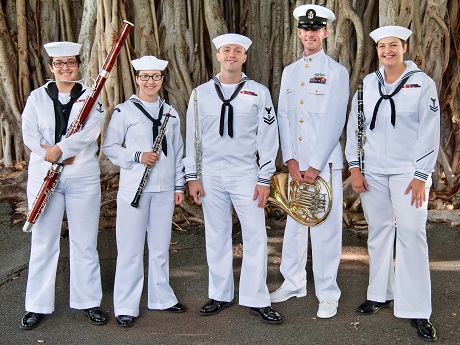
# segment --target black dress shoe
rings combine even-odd
[[[264,322],[272,324],[280,324],[282,323],[282,319],[281,315],[277,312],[270,306],[267,307],[259,308],[250,307],[250,312],[251,314],[256,316],[260,316]]]
[[[233,303],[232,301],[230,302],[219,301],[212,299],[206,303],[200,310],[200,315],[205,316],[214,315],[218,313],[223,309],[232,305]]]
[[[357,312],[361,314],[373,314],[377,312],[382,308],[388,308],[393,306],[393,300],[389,300],[384,302],[378,302],[367,300],[364,302],[358,307]]]
[[[27,330],[33,329],[33,328],[37,327],[43,315],[43,314],[31,312],[27,312],[22,318],[20,324],[20,329]]]
[[[134,316],[126,315],[120,315],[116,316],[116,318],[117,323],[122,327],[129,327],[133,326],[135,317]]]
[[[176,313],[182,313],[186,311],[187,310],[186,306],[180,303],[176,303],[176,304],[171,307],[170,307],[164,310],[171,312]]]
[[[435,341],[437,340],[437,336],[436,331],[434,327],[428,319],[411,319],[411,325],[417,329],[419,337],[427,341]]]
[[[97,325],[103,325],[107,323],[107,318],[105,314],[100,308],[101,307],[92,307],[94,308],[84,309],[84,310],[87,315],[88,316],[91,323]]]

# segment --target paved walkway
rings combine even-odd
[[[12,212],[9,205],[0,204],[0,284],[0,296],[2,315],[0,330],[1,344],[111,344],[256,344],[371,344],[375,345],[410,344],[426,344],[419,339],[407,320],[397,319],[392,314],[392,309],[384,309],[372,316],[360,316],[355,313],[356,307],[365,299],[368,274],[366,239],[349,230],[344,230],[342,259],[338,278],[342,293],[337,317],[325,320],[316,318],[317,304],[309,263],[308,295],[303,298],[290,300],[273,306],[285,317],[282,325],[268,325],[261,322],[259,318],[249,315],[247,308],[235,305],[212,317],[201,317],[198,313],[201,306],[207,299],[207,270],[205,254],[203,229],[199,228],[185,232],[173,231],[170,259],[171,284],[181,302],[190,307],[188,312],[181,314],[147,310],[145,292],[141,301],[140,316],[132,328],[124,329],[117,325],[113,316],[112,292],[116,257],[115,234],[113,230],[100,231],[99,243],[104,295],[101,307],[111,315],[108,324],[104,326],[92,326],[81,311],[73,310],[68,307],[69,266],[68,261],[68,239],[61,239],[61,259],[58,267],[55,312],[45,317],[38,328],[28,331],[19,331],[18,324],[24,312],[24,296],[27,274],[27,264],[29,253],[30,235],[22,232],[22,221],[12,225]],[[433,314],[431,319],[438,331],[438,344],[458,344],[460,325],[460,230],[435,223],[429,223],[428,230],[431,260],[433,296]],[[279,269],[283,230],[281,225],[270,222],[268,283],[270,291],[276,289],[282,281]],[[240,232],[235,231],[234,239],[235,267],[235,281],[238,281],[242,249]]]

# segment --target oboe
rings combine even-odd
[[[85,100],[83,105],[74,121],[71,124],[66,134],[66,138],[80,131],[83,127],[98,97],[123,46],[133,24],[125,20],[116,41],[113,45],[110,52],[107,57],[93,87],[91,92]],[[54,163],[49,169],[35,200],[27,216],[25,224],[23,228],[23,232],[30,232],[40,215],[44,210],[58,183],[60,175],[64,167],[61,163]]]
[[[364,150],[365,136],[364,125],[365,119],[363,107],[363,82],[361,79],[358,81],[357,100],[357,104],[358,108],[357,113],[357,128],[356,132],[357,136],[357,140],[358,162],[360,171],[364,176]]]
[[[164,137],[166,133],[166,128],[169,118],[172,116],[170,112],[171,112],[172,106],[171,106],[167,114],[165,114],[165,118],[163,122],[160,127],[158,134],[153,144],[152,152],[159,154],[161,150],[161,144]],[[131,206],[137,208],[139,204],[139,201],[144,189],[151,171],[153,167],[152,165],[146,165],[145,169],[134,198],[132,202],[131,201]]]

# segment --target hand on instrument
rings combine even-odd
[[[175,205],[177,205],[181,203],[184,200],[185,196],[184,198],[184,193],[180,192],[175,192]]]
[[[404,194],[408,194],[412,189],[411,205],[415,204],[416,208],[422,207],[423,202],[427,201],[426,200],[426,195],[425,182],[417,179],[413,178],[411,182],[409,184]]]
[[[45,160],[51,163],[55,163],[58,161],[62,154],[62,151],[58,145],[54,145],[50,146],[41,144],[39,145],[46,150],[44,158]]]
[[[191,180],[193,181],[188,181],[188,186],[190,195],[193,197],[195,203],[199,205],[201,205],[200,197],[204,196],[205,194],[200,182],[197,180]]]
[[[307,182],[305,183],[313,184],[318,176],[320,171],[312,167],[309,167],[307,171],[303,172],[303,181],[301,182]]]
[[[289,173],[292,179],[299,182],[303,182],[303,178],[302,174],[299,169],[299,165],[298,161],[294,159],[291,159],[287,161],[286,164],[289,170]]]
[[[350,168],[351,176],[351,182],[353,191],[354,191],[358,193],[362,193],[368,190],[368,185],[366,180],[359,168],[352,168],[351,170]]]
[[[255,200],[258,198],[259,198],[258,205],[258,207],[263,208],[265,207],[267,202],[270,191],[270,187],[268,186],[258,185],[257,183],[254,193],[253,200]]]
[[[141,158],[141,163],[145,164],[146,165],[154,166],[156,162],[158,159],[158,154],[153,152],[143,152]]]

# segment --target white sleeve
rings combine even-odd
[[[198,112],[198,108],[199,102],[197,89],[195,88],[192,93],[189,101],[186,116],[186,154],[183,160],[183,162],[185,169],[185,180],[188,181],[193,180],[197,180],[196,158],[195,145],[195,96],[196,98],[196,111]],[[201,133],[201,128],[200,123],[198,120],[198,133]],[[199,144],[201,148],[201,140]],[[198,113],[196,114],[198,118],[199,119]]]
[[[349,114],[346,133],[347,135],[345,151],[345,155],[347,160],[349,169],[359,167],[358,153],[357,151],[358,147],[356,129],[357,131],[357,93],[355,93],[352,102],[351,109]]]

